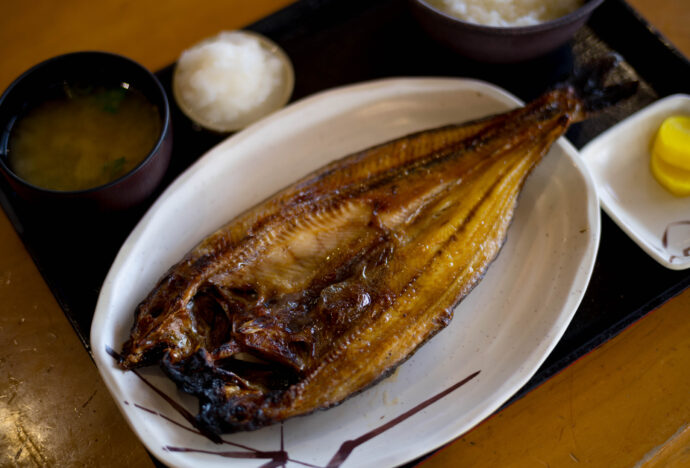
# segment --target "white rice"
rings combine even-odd
[[[427,2],[440,10],[467,22],[491,26],[524,26],[533,25],[558,18],[567,14],[582,6],[584,0],[427,0]]]
[[[264,106],[275,91],[281,88],[283,76],[283,62],[263,46],[257,37],[240,32],[233,31],[221,33],[214,38],[184,52],[178,60],[175,76],[175,85],[178,99],[184,100],[183,107],[187,107],[191,113],[202,119],[204,124],[212,128],[226,128],[256,112]]]

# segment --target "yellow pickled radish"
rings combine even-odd
[[[676,196],[685,196],[690,195],[690,116],[675,115],[664,120],[657,133],[652,147],[651,170],[658,182]]]
[[[664,161],[657,152],[653,152],[651,159],[651,170],[657,181],[668,190],[676,196],[685,196],[690,195],[690,170],[685,170],[669,164]]]
[[[690,170],[690,116],[675,115],[667,118],[662,122],[654,142],[653,151],[658,153],[661,159],[667,163],[682,169]]]

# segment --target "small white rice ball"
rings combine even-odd
[[[175,88],[177,100],[182,100],[181,107],[200,120],[202,125],[217,129],[230,128],[256,114],[267,105],[275,93],[282,88],[284,73],[284,63],[268,49],[262,45],[257,36],[241,32],[225,32],[184,52],[178,61],[175,73]]]

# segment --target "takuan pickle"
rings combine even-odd
[[[657,181],[672,194],[680,197],[690,195],[690,116],[676,115],[667,118],[663,121],[654,139],[650,163],[651,170]]]

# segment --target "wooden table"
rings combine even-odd
[[[429,466],[565,466],[586,463],[593,466],[690,466],[690,320],[690,289],[686,291],[485,422],[425,462]],[[0,214],[0,466],[153,466],[153,462],[120,415],[90,359],[32,261],[4,212]],[[155,70],[173,62],[184,48],[216,31],[241,27],[286,5],[291,0],[206,0],[199,2],[172,0],[163,3],[150,0],[63,1],[33,0],[22,2],[6,2],[0,21],[0,89],[4,89],[19,73],[43,59],[72,50],[100,49],[124,54]],[[686,0],[630,0],[632,4],[657,27],[686,55],[690,55],[690,6]]]

